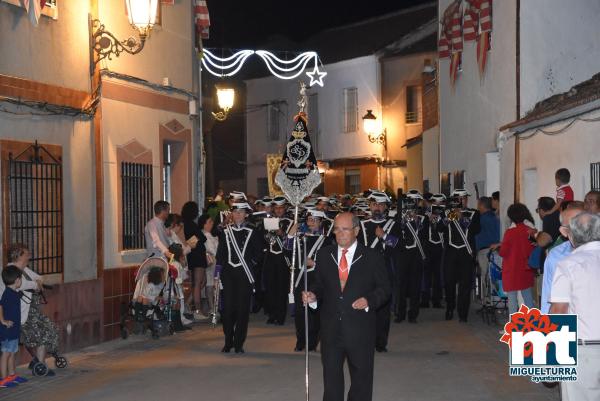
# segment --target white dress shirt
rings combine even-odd
[[[349,274],[350,270],[353,260],[354,254],[356,250],[357,246],[357,241],[355,241],[347,250],[347,252],[345,256],[347,262],[348,268],[348,272]],[[338,245],[337,258],[337,262],[338,266],[339,266],[342,254],[343,249],[345,249]]]
[[[348,274],[350,273],[351,265],[355,262],[354,257],[355,252],[357,247],[357,241],[355,240],[353,244],[348,248],[345,257],[347,262],[348,268]],[[344,248],[338,245],[337,250],[337,261],[338,269]],[[309,303],[309,307],[313,309],[317,309],[317,302]],[[365,308],[365,312],[369,312],[369,307]]]
[[[551,289],[550,298],[550,303],[569,303],[568,314],[577,314],[578,332],[578,338],[585,340],[600,340],[600,320],[597,315],[600,308],[600,298],[598,294],[600,287],[600,240],[579,246],[568,256],[558,262],[556,268]]]

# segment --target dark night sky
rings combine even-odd
[[[423,0],[373,0],[369,1],[337,0],[304,0],[300,1],[288,0],[207,0],[211,20],[210,39],[204,42],[206,47],[236,48],[254,48],[269,41],[271,37],[280,35],[297,42],[302,41],[322,30],[359,21],[392,12],[421,3],[428,2]]]

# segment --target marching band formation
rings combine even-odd
[[[244,192],[232,192],[228,198],[229,210],[220,212],[216,278],[220,280],[222,291],[221,313],[225,342],[222,352],[243,353],[250,312],[256,313],[262,309],[267,317],[266,324],[283,325],[290,309],[295,319],[297,339],[294,351],[302,351],[305,347],[305,319],[301,293],[304,286],[304,269],[307,268],[307,279],[310,285],[315,266],[316,254],[324,246],[334,243],[333,220],[339,212],[351,212],[360,218],[359,240],[364,245],[381,253],[384,257],[389,280],[394,290],[392,299],[376,311],[377,322],[375,350],[386,353],[392,314],[396,323],[404,322],[417,323],[420,308],[443,308],[442,297],[445,301],[445,318],[452,321],[455,309],[460,322],[466,322],[468,313],[475,270],[474,237],[480,231],[479,211],[467,208],[469,193],[462,189],[455,190],[448,199],[444,194],[421,194],[413,189],[396,201],[383,191],[370,189],[357,196],[344,195],[309,197],[299,206],[297,217],[284,196],[259,199],[250,206]],[[308,351],[315,350],[319,342],[319,311],[308,307]],[[213,316],[220,304],[216,301]]]

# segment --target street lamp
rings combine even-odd
[[[364,132],[368,135],[369,143],[376,143],[380,145],[383,145],[386,150],[387,146],[387,132],[385,128],[381,132],[376,116],[372,112],[372,110],[367,110],[367,114],[362,117],[363,121],[363,126]]]
[[[217,87],[217,99],[219,107],[221,111],[212,114],[215,119],[220,122],[225,121],[229,112],[233,106],[235,97],[235,90],[232,88],[223,88]]]
[[[89,18],[90,22],[91,40],[91,48],[98,56],[93,63],[92,70],[98,62],[106,58],[110,59],[114,56],[119,57],[122,52],[134,55],[138,53],[144,48],[145,42],[156,22],[158,7],[158,0],[125,0],[129,22],[138,32],[139,39],[132,36],[124,40],[119,40],[116,36],[106,29],[104,25],[97,19]]]

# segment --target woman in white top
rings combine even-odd
[[[52,354],[58,352],[58,331],[55,325],[47,316],[43,315],[40,309],[40,297],[39,293],[42,289],[43,281],[42,277],[31,270],[28,266],[31,256],[30,252],[26,245],[20,244],[14,244],[9,247],[8,252],[9,265],[14,265],[22,271],[22,284],[19,289],[23,294],[21,300],[21,335],[20,340],[23,345],[31,350],[35,351],[34,363],[40,361],[45,363],[47,353]],[[48,370],[48,376],[54,375],[54,371]],[[2,284],[1,293],[5,289]]]
[[[212,232],[214,226],[214,222],[211,217],[207,215],[202,215],[199,220],[199,224],[202,228],[202,232],[206,238],[205,246],[206,250],[207,265],[206,276],[206,285],[205,290],[210,313],[214,310],[213,300],[214,302],[214,293],[215,289],[214,276],[216,260],[216,255],[219,241],[217,236],[213,235]]]

